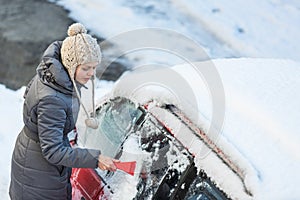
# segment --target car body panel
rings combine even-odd
[[[72,199],[88,200],[109,199],[109,195],[105,193],[104,189],[105,185],[101,180],[98,175],[94,169],[86,168],[74,168],[72,171],[71,181],[72,187]]]

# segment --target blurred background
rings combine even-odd
[[[67,27],[75,21],[83,23],[92,35],[98,38],[99,42],[125,32],[140,28],[153,27],[175,31],[194,41],[202,47],[210,58],[225,58],[248,57],[291,59],[299,61],[300,45],[299,32],[300,34],[300,2],[296,0],[255,0],[247,2],[240,0],[229,1],[221,0],[203,0],[199,1],[191,0],[167,0],[163,1],[153,0],[144,1],[132,0],[107,1],[101,0],[88,0],[84,1],[76,0],[0,0],[0,47],[0,83],[11,89],[15,90],[27,84],[34,74],[43,52],[52,41],[63,40],[66,36]],[[141,55],[136,55],[115,60],[102,78],[106,80],[115,80],[136,61],[140,62],[152,52]],[[116,50],[111,50],[116,44],[101,46],[105,57],[114,54]],[[175,44],[179,41],[169,39],[168,42]],[[181,43],[179,48],[190,50]],[[148,40],[147,35],[139,40]],[[131,44],[136,41],[126,41]]]

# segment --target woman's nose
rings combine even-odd
[[[88,72],[89,77],[90,76],[93,76],[95,72],[95,70],[94,69],[90,69]]]

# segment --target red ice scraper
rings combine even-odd
[[[123,171],[133,176],[134,174],[134,173],[136,166],[136,161],[131,161],[133,162],[114,162],[114,163],[117,168],[118,169]]]

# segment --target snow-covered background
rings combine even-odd
[[[298,93],[300,89],[300,39],[299,35],[300,31],[300,2],[296,0],[282,0],[246,1],[240,0],[228,1],[222,0],[188,1],[180,0],[154,1],[123,0],[117,1],[91,0],[82,1],[78,0],[60,0],[55,2],[70,10],[70,16],[83,24],[91,31],[105,38],[110,38],[122,33],[138,28],[153,27],[172,30],[184,35],[202,46],[210,58],[230,58],[234,57],[271,58],[263,59],[214,60],[223,82],[226,98],[226,116],[223,134],[249,161],[257,170],[260,180],[260,189],[257,198],[262,199],[300,199],[300,192],[297,186],[300,179],[300,174],[298,170],[300,166],[299,148],[300,136],[296,120],[300,119],[300,97]],[[7,190],[9,185],[10,159],[15,139],[22,126],[22,108],[24,87],[16,91],[11,91],[0,84],[0,111],[1,115],[0,138],[1,157],[0,162],[0,196],[4,199],[9,199]],[[145,60],[160,60],[162,56],[156,53],[150,59],[144,54],[137,59],[131,59],[131,63],[137,62],[141,63]],[[112,83],[103,81],[101,85],[106,90],[97,90],[99,98],[112,87]],[[129,43],[134,43],[134,41],[125,41]]]
[[[213,58],[220,57],[250,57],[287,58],[299,60],[300,44],[299,32],[300,10],[300,2],[296,0],[267,0],[261,1],[257,0],[253,1],[235,0],[229,2],[225,0],[206,0],[202,1],[186,0],[168,0],[164,1],[154,0],[143,1],[135,0],[104,1],[106,0],[88,0],[84,1],[78,0],[51,0],[70,10],[70,16],[76,20],[85,24],[88,29],[106,38],[112,37],[123,32],[139,28],[153,27],[170,29],[181,33],[201,44],[206,49],[209,56]]]

